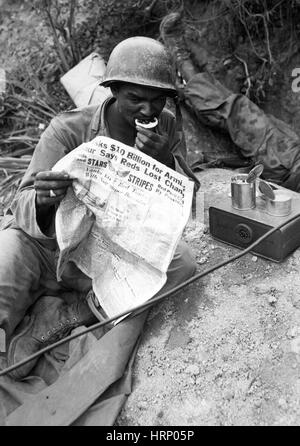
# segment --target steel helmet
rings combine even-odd
[[[162,89],[167,91],[169,95],[174,96],[176,93],[175,83],[173,77],[171,59],[165,48],[161,43],[154,39],[142,36],[136,36],[124,40],[117,45],[112,51],[108,61],[105,74],[103,79],[101,85],[108,87],[115,82],[125,82]]]

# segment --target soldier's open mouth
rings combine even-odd
[[[158,121],[156,117],[152,120],[139,119],[135,119],[135,123],[137,126],[141,126],[141,127],[150,129],[156,127],[158,123]]]

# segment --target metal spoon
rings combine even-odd
[[[269,183],[266,182],[262,180],[260,180],[259,185],[259,190],[267,197],[272,200],[275,200],[275,195],[273,190]]]
[[[263,171],[264,167],[262,164],[258,164],[249,172],[247,178],[246,177],[246,182],[249,183],[253,182],[258,178],[259,178]]]

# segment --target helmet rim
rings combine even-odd
[[[112,51],[108,61],[104,77],[100,85],[108,87],[115,82],[124,82],[162,90],[166,91],[169,95],[175,95],[177,91],[175,86],[174,77],[172,71],[172,65],[170,57],[165,48],[161,43],[154,39],[142,36],[136,36],[121,41]]]

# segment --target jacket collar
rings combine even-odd
[[[112,95],[108,97],[107,97],[98,107],[94,116],[91,123],[91,130],[94,135],[99,134],[107,136],[108,130],[105,118],[105,113],[107,106],[115,100],[113,96]]]

